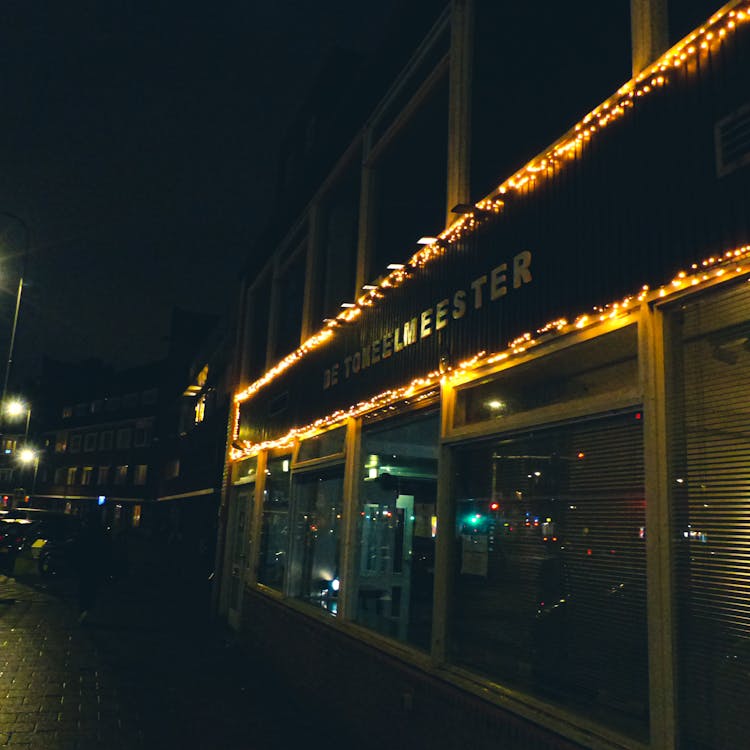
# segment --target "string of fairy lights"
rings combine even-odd
[[[255,443],[236,441],[230,455],[233,460],[245,458],[266,449],[291,448],[297,440],[304,440],[328,429],[345,424],[348,420],[396,403],[408,401],[415,404],[422,398],[431,398],[431,389],[445,383],[454,385],[466,380],[479,370],[516,357],[556,337],[629,315],[643,303],[663,299],[689,288],[709,284],[718,279],[728,280],[750,274],[750,244],[692,265],[689,272],[681,271],[668,283],[653,290],[644,285],[639,292],[605,306],[595,308],[593,312],[579,315],[572,322],[565,319],[555,320],[538,329],[535,336],[528,332],[511,342],[504,351],[493,353],[482,351],[452,367],[443,371],[435,370],[413,380],[403,387],[385,390],[369,399],[336,411],[305,426],[294,428],[278,439]],[[239,425],[239,403],[235,403],[235,431]]]
[[[663,297],[687,284],[695,286],[717,276],[741,274],[740,266],[732,268],[732,264],[745,260],[750,251],[748,245],[692,266],[690,272],[681,271],[670,283],[652,292],[645,286],[639,293],[579,316],[571,323],[563,319],[550,322],[533,334],[527,333],[510,343],[505,351],[488,355],[482,351],[446,373],[434,371],[400,388],[387,390],[346,409],[341,409],[304,427],[295,428],[279,439],[257,443],[238,441],[240,405],[311,352],[330,341],[339,327],[353,322],[367,309],[382,301],[390,290],[400,286],[428,264],[445,255],[460,239],[503,210],[508,196],[530,192],[542,180],[555,176],[568,162],[578,158],[586,147],[600,132],[635,108],[639,100],[669,85],[671,70],[687,66],[698,57],[714,52],[739,25],[750,21],[750,3],[745,2],[723,8],[711,17],[706,24],[695,30],[587,115],[545,151],[499,185],[495,191],[417,252],[402,266],[397,267],[337,316],[327,321],[326,325],[249,386],[235,395],[234,440],[230,456],[233,461],[269,448],[283,448],[347,420],[412,396],[437,384],[444,378],[454,381],[464,379],[471,370],[486,366],[523,352],[551,334],[563,334],[574,328],[579,329],[628,312],[635,305],[656,295]]]

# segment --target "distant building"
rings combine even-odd
[[[78,514],[96,505],[103,505],[106,517],[116,526],[144,527],[175,540],[188,534],[197,550],[197,538],[204,539],[203,546],[212,548],[225,453],[228,389],[225,381],[229,357],[226,344],[230,335],[216,317],[175,311],[168,357],[153,364],[116,371],[95,360],[74,365],[46,360],[40,384],[39,439],[43,447],[36,485],[27,503]]]
[[[116,372],[96,361],[72,365],[46,361],[42,377],[42,387],[44,428],[40,436],[44,447],[36,489],[30,501],[37,506],[77,513],[104,503],[108,514],[115,523],[138,527],[142,522],[146,507],[153,505],[158,467],[156,449],[158,438],[163,382],[161,365],[157,364]]]
[[[683,2],[644,1],[564,4],[455,0],[400,25],[399,40],[359,67],[362,85],[338,90],[335,72],[323,81],[360,115],[361,128],[343,140],[328,171],[305,189],[282,195],[264,242],[272,254],[264,268],[247,267],[238,319],[235,395],[222,515],[219,613],[322,713],[361,727],[367,746],[409,748],[732,748],[745,746],[750,732],[750,556],[750,445],[747,400],[750,366],[750,11],[748,2]],[[400,60],[387,89],[366,85],[369,74]],[[311,101],[292,127],[299,141],[315,108]],[[289,172],[304,175],[308,157],[296,150]]]

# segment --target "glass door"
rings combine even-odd
[[[249,520],[252,516],[252,510],[254,498],[254,482],[240,487],[236,487],[233,493],[233,502],[230,509],[229,538],[230,570],[228,605],[228,623],[233,629],[238,629],[240,624],[245,575],[249,566],[249,557],[248,552],[250,528]]]

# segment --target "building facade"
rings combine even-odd
[[[79,514],[106,504],[105,513],[113,524],[136,528],[140,527],[145,507],[153,505],[158,467],[155,448],[158,442],[159,414],[163,397],[161,367],[157,364],[115,373],[98,361],[71,365],[47,361],[42,379],[44,397],[41,442],[44,447],[39,463],[38,479],[29,500],[33,506]]]
[[[444,11],[330,176],[291,227],[265,271],[249,279],[243,292],[237,350],[239,379],[230,426],[220,610],[238,631],[313,701],[338,707],[375,745],[471,747],[722,748],[743,746],[750,728],[745,710],[750,668],[746,486],[750,470],[744,385],[750,374],[750,7],[743,1],[667,19],[660,3],[637,3],[581,21],[569,8],[520,34],[520,18],[488,2],[454,2]],[[332,209],[348,178],[357,188],[356,219],[348,224]],[[323,303],[347,251],[355,261],[347,294]],[[506,46],[529,62],[518,82],[497,80]],[[616,77],[632,60],[621,55],[632,16],[634,77]],[[548,73],[528,99],[538,43]],[[287,283],[295,263],[306,270],[296,288]],[[598,43],[612,51],[611,58],[593,56]]]

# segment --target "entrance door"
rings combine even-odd
[[[254,499],[254,484],[248,484],[234,489],[233,496],[233,503],[230,509],[229,530],[229,537],[230,571],[228,605],[228,624],[235,629],[239,629],[240,625],[245,576],[249,565],[249,520],[252,516],[252,510]]]

